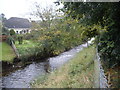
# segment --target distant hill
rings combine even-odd
[[[31,26],[31,24],[28,19],[15,17],[11,17],[11,18],[5,21],[4,24],[7,28],[30,28]]]

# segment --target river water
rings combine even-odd
[[[30,88],[30,82],[32,82],[36,77],[41,76],[46,74],[47,72],[52,71],[58,68],[63,65],[70,60],[76,55],[76,53],[80,52],[83,48],[87,47],[87,44],[83,44],[70,50],[60,54],[59,56],[54,57],[50,58],[45,62],[41,62],[37,63],[33,62],[33,63],[27,66],[23,69],[18,70],[8,75],[9,76],[2,77],[2,88]]]

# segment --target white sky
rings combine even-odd
[[[41,6],[45,7],[47,5],[51,5],[52,4],[53,6],[53,2],[57,0],[0,0],[0,14],[3,13],[4,13],[7,19],[11,17],[16,17],[29,18],[33,19],[34,18],[30,16],[30,12],[34,11],[33,10],[33,3],[38,2],[40,5],[41,3]],[[87,0],[83,0],[85,1]]]
[[[26,18],[30,18],[34,19],[29,15],[30,13],[31,11],[32,13],[33,5],[36,1],[37,2],[43,7],[45,7],[47,4],[47,6],[52,5],[53,5],[53,2],[57,0],[0,0],[0,14],[3,13],[5,14],[5,16],[7,19],[11,17],[19,17]]]

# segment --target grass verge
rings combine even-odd
[[[11,46],[6,43],[7,42],[3,42],[1,43],[0,41],[0,52],[1,50],[0,55],[0,60],[5,61],[7,61],[12,62],[13,60],[16,56],[16,53],[15,55],[14,51]]]
[[[37,78],[38,79],[33,82],[35,83],[31,83],[31,86],[34,88],[92,88],[93,86],[94,78],[93,80],[94,76],[93,78],[94,70],[94,65],[95,51],[95,47],[93,46],[88,47],[90,48],[85,48],[84,50],[80,52],[71,60],[59,69],[44,76]]]

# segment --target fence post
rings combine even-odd
[[[12,45],[11,45],[17,57],[19,58],[19,54],[16,47],[13,42],[12,40]]]

